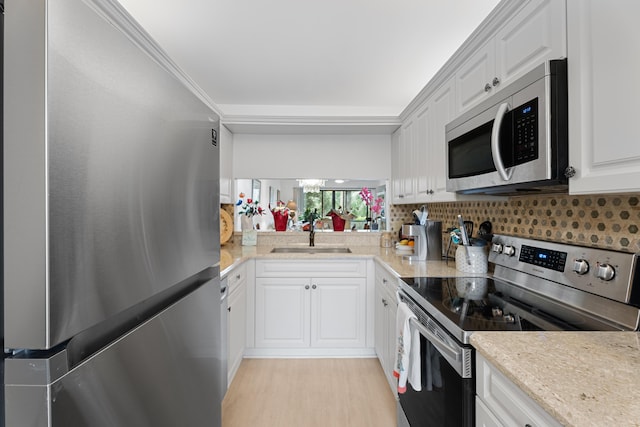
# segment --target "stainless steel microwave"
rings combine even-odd
[[[447,173],[446,190],[469,194],[477,193],[492,194],[517,194],[539,191],[554,192],[567,190],[568,180],[565,174],[568,164],[568,120],[567,67],[566,59],[546,61],[477,106],[464,113],[446,126],[447,162]]]

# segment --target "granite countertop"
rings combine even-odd
[[[399,277],[418,277],[427,276],[438,277],[469,276],[469,274],[458,272],[455,268],[455,261],[410,261],[398,254],[394,248],[383,248],[378,245],[347,245],[353,253],[318,253],[314,254],[296,253],[271,253],[272,245],[244,246],[237,244],[227,244],[221,247],[221,276],[223,277],[235,266],[246,260],[253,258],[260,259],[336,259],[359,258],[375,258],[383,262],[386,268]],[[324,244],[316,244],[317,247]]]
[[[476,332],[471,335],[471,344],[487,359],[543,408],[563,425],[580,427],[591,426],[640,426],[640,332],[562,332]]]

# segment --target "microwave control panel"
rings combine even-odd
[[[516,165],[525,163],[538,158],[538,97],[528,102],[517,107],[512,110],[513,118],[513,146],[514,162]]]

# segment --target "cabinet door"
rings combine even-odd
[[[500,422],[495,416],[480,399],[476,396],[475,403],[476,401],[476,418],[475,427],[504,427]]]
[[[358,348],[365,346],[366,332],[366,313],[365,308],[366,278],[315,278],[310,281],[312,285],[311,312],[311,347]]]
[[[520,11],[499,30],[495,37],[496,59],[496,86],[502,87],[507,85],[546,60],[566,57],[566,2],[561,0],[531,0]]]
[[[455,75],[456,81],[455,88],[458,112],[462,112],[477,104],[489,95],[493,93],[493,87],[490,83],[495,76],[495,44],[494,39],[490,39],[484,46],[480,48],[460,66]]]
[[[569,164],[575,168],[576,176],[570,179],[569,188],[571,194],[588,194],[614,192],[640,192],[640,145],[638,141],[634,103],[640,96],[640,28],[637,24],[637,18],[640,14],[640,2],[633,0],[606,2],[590,0],[568,0],[568,48],[571,54],[568,70],[569,96]]]
[[[256,278],[255,313],[255,337],[256,347],[283,348],[291,348],[308,347],[310,343],[310,280],[306,278]]]
[[[415,123],[414,158],[413,157],[416,180],[416,202],[428,202],[431,194],[433,193],[432,186],[432,178],[434,171],[431,170],[432,160],[430,151],[433,144],[431,139],[432,111],[430,102],[426,102],[418,111],[416,115]]]
[[[386,300],[386,292],[384,292],[380,277],[376,277],[375,294],[375,312],[374,316],[375,344],[376,353],[385,374],[388,374],[388,368],[390,365],[388,355],[388,329],[387,324],[388,308],[388,303]]]
[[[483,356],[476,352],[476,390],[477,398],[481,399],[491,413],[505,426],[536,426],[559,427],[559,423],[548,413],[514,383],[486,360]]]
[[[246,299],[246,282],[242,281],[233,292],[229,294],[228,303],[228,374],[228,384],[230,384],[242,360],[244,354],[246,335],[247,304]]]
[[[399,196],[401,203],[413,203],[415,199],[414,194],[415,189],[414,186],[414,148],[415,144],[414,142],[415,122],[411,117],[401,128],[400,143],[399,173],[402,181],[402,192]]]
[[[220,203],[234,203],[235,201],[233,195],[233,173],[232,169],[233,157],[233,134],[224,126],[220,126],[220,134],[219,138],[220,144]]]
[[[401,129],[397,129],[392,135],[391,158],[391,179],[392,199],[394,203],[402,203],[402,198],[400,197],[403,193],[400,159],[401,159],[401,149],[400,145],[401,133]]]
[[[441,86],[432,96],[430,101],[431,105],[429,143],[428,151],[430,178],[431,202],[454,201],[458,198],[456,194],[451,192],[446,191],[447,160],[446,153],[447,145],[445,135],[445,127],[455,116],[455,99],[454,80],[452,79]]]

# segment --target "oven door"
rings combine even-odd
[[[443,427],[472,427],[475,423],[475,382],[473,376],[473,349],[458,342],[450,336],[431,318],[408,297],[401,295],[401,300],[407,303],[419,320],[411,319],[411,325],[420,332],[420,351],[422,390],[417,392],[408,384],[406,393],[399,394],[398,427],[438,426]]]

